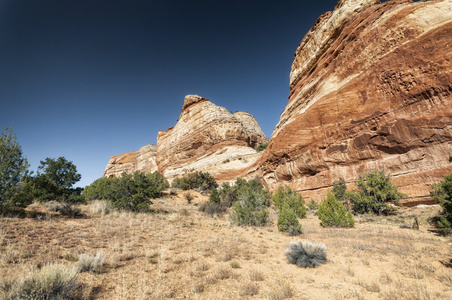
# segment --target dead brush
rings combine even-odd
[[[256,270],[251,270],[249,273],[249,277],[251,281],[264,281],[264,277],[263,272]]]
[[[112,208],[108,201],[104,200],[94,200],[89,204],[88,209],[91,214],[95,214],[104,216],[105,215],[109,214],[112,212]]]
[[[270,289],[269,293],[267,295],[267,299],[274,300],[278,300],[289,299],[294,297],[295,293],[294,289],[289,280],[286,278],[287,279],[279,280],[276,285],[273,285]]]
[[[103,272],[104,265],[106,258],[106,256],[102,253],[97,251],[96,255],[93,255],[85,253],[80,255],[78,263],[81,271],[87,271],[95,273],[99,273]]]
[[[254,282],[245,282],[240,286],[240,290],[239,295],[242,296],[254,296],[258,294],[259,292],[259,286]]]

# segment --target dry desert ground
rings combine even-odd
[[[29,209],[37,211],[34,218],[0,218],[0,280],[3,285],[9,284],[34,272],[47,263],[56,262],[69,265],[77,265],[81,255],[102,253],[106,263],[95,272],[81,272],[78,278],[79,298],[84,299],[452,299],[451,239],[438,235],[428,221],[440,211],[440,206],[421,206],[410,208],[399,208],[398,214],[390,216],[357,216],[355,227],[350,229],[321,227],[314,211],[308,211],[307,218],[300,220],[304,232],[295,238],[277,231],[277,212],[270,208],[271,224],[265,227],[239,227],[231,223],[227,214],[212,218],[199,211],[198,207],[207,197],[193,191],[195,198],[189,205],[181,193],[154,201],[153,208],[161,212],[148,214],[114,212],[104,215],[96,211],[97,201],[81,207],[84,217],[68,218],[46,211],[42,205],[36,204]],[[327,263],[315,268],[300,268],[287,262],[284,252],[289,242],[301,239],[324,243],[327,248]],[[416,216],[419,220],[420,230],[405,228],[412,224]]]

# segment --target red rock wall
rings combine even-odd
[[[430,185],[441,180],[447,174],[452,172],[452,165],[447,161],[452,149],[452,1],[411,2],[407,1],[390,1],[380,4],[375,1],[344,0],[339,2],[335,11],[324,14],[307,34],[296,51],[292,68],[289,101],[273,133],[270,144],[260,161],[260,172],[270,188],[285,183],[302,192],[305,196],[320,199],[340,176],[352,183],[360,174],[373,169],[383,169],[392,175],[394,181],[409,198],[406,202],[417,203],[432,201],[429,197]]]

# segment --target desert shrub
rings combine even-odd
[[[233,209],[231,216],[232,221],[236,224],[240,225],[263,226],[267,224],[269,214],[266,208],[268,201],[263,193],[261,193],[251,188],[245,188],[241,190],[238,196],[238,201],[234,204]]]
[[[311,199],[309,203],[308,202],[307,207],[311,210],[317,210],[319,208],[319,204],[313,199]]]
[[[187,201],[189,205],[194,198],[193,194],[189,193],[191,192],[186,192],[184,195],[184,197]]]
[[[209,200],[210,202],[220,204],[221,202],[220,196],[218,191],[217,188],[212,188],[211,191],[209,198]]]
[[[250,202],[254,201],[257,197],[265,207],[270,205],[270,193],[262,185],[259,180],[255,179],[247,181],[238,177],[233,185],[227,182],[222,184],[221,188],[217,189],[212,189],[208,203],[201,205],[200,210],[205,212],[210,215],[216,215],[224,213],[229,208],[239,201],[240,198],[245,201],[242,203],[249,202],[245,200],[251,197]],[[246,210],[248,214],[254,215],[251,211],[241,206],[233,209],[239,211],[239,215],[242,217]],[[244,206],[249,206],[248,204]]]
[[[62,215],[67,216],[72,218],[84,216],[81,212],[81,209],[76,205],[67,202],[49,201],[44,204],[48,211],[58,212]]]
[[[81,254],[79,257],[78,265],[79,265],[81,271],[83,272],[87,271],[95,273],[101,273],[103,270],[104,265],[106,258],[106,257],[103,253],[99,252],[95,254],[97,255],[92,255],[87,253]]]
[[[137,171],[132,174],[123,173],[121,177],[105,178],[101,178],[95,181],[89,186],[85,188],[83,195],[86,200],[99,199],[107,199],[112,207],[121,210],[136,211],[145,212],[150,210],[150,199],[156,198],[161,196],[161,192],[169,187],[168,181],[164,177],[164,176],[157,172],[147,174]]]
[[[261,152],[265,150],[268,146],[268,143],[264,143],[266,144],[259,144],[257,148],[256,149],[257,152]]]
[[[204,212],[211,217],[220,215],[226,212],[226,208],[221,205],[221,204],[209,201],[202,204],[199,209],[200,211]]]
[[[374,171],[368,173],[364,176],[360,176],[356,183],[357,190],[346,192],[344,197],[352,202],[352,209],[357,213],[363,214],[364,213],[371,213],[379,215],[382,214],[388,214],[395,210],[389,203],[398,204],[400,199],[405,195],[399,192],[397,186],[392,184],[390,175],[385,176],[384,171]]]
[[[279,213],[278,218],[277,224],[279,232],[285,232],[289,233],[290,236],[295,236],[301,233],[302,231],[302,227],[298,220],[296,213],[294,212],[292,208],[287,205],[285,205]]]
[[[345,200],[346,187],[346,183],[344,178],[340,177],[338,181],[333,182],[333,187],[332,192],[337,200],[341,201]]]
[[[338,201],[333,193],[329,192],[326,199],[323,200],[319,207],[318,212],[318,216],[321,221],[321,225],[325,227],[354,227],[354,219],[352,213],[346,209],[342,203]]]
[[[438,226],[440,230],[443,235],[452,235],[452,173],[445,177],[444,181],[437,184],[433,185],[431,194],[440,205],[443,209],[443,216],[439,217]]]
[[[119,184],[120,178],[116,177],[106,178],[108,177],[101,177],[93,182],[88,186],[86,186],[82,194],[85,201],[96,200],[107,200],[111,198],[113,189],[114,186]]]
[[[41,270],[32,274],[27,278],[16,281],[4,291],[4,299],[53,299],[76,299],[76,290],[78,286],[77,282],[80,269],[74,266],[67,266],[62,264],[54,263],[45,265],[41,269]]]
[[[324,244],[310,241],[307,240],[291,241],[286,250],[285,254],[287,259],[289,263],[294,264],[300,267],[308,268],[315,268],[321,264],[326,263],[326,247]]]
[[[204,203],[200,206],[199,210],[206,213],[207,215],[212,216],[219,215],[223,214],[226,210],[227,207],[221,203],[220,195],[217,189],[218,188],[212,188],[209,199],[209,201]]]
[[[178,188],[183,190],[198,189],[201,191],[206,191],[210,190],[214,187],[218,187],[218,185],[213,177],[207,172],[202,172],[200,171],[198,172],[191,173],[184,177],[175,178],[173,181],[171,186],[174,188]]]
[[[301,195],[287,186],[279,186],[276,192],[272,198],[280,212],[286,205],[294,211],[297,217],[302,218],[306,218],[306,209],[305,205],[304,200]]]

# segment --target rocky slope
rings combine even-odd
[[[168,130],[159,132],[157,142],[157,162],[158,168],[167,178],[171,178],[195,171],[208,171],[218,179],[231,179],[239,174],[256,161],[259,155],[254,149],[261,143],[268,143],[268,139],[264,134],[253,116],[245,112],[237,112],[233,114],[226,109],[215,105],[205,98],[195,95],[189,95],[185,97],[181,114],[176,125]]]
[[[131,152],[118,155],[112,156],[109,161],[104,172],[104,177],[115,177],[120,176],[124,172],[129,172],[140,171],[146,173],[150,173],[156,171],[157,169],[156,159],[157,149],[156,145],[148,145],[141,148],[135,152]]]
[[[270,144],[259,162],[260,173],[270,187],[285,183],[302,192],[307,198],[324,196],[333,182],[341,176],[351,182],[364,172],[375,169],[383,169],[392,175],[394,181],[409,198],[407,202],[418,203],[429,201],[429,185],[442,179],[445,174],[452,172],[452,165],[448,161],[448,155],[452,153],[452,0],[422,2],[400,1],[389,1],[380,4],[378,0],[340,0],[334,11],[323,14],[303,39],[296,51],[291,71],[289,101],[272,135]]]
[[[153,145],[145,146],[138,151],[112,156],[104,172],[105,177],[119,176],[124,171],[133,172],[137,170],[147,173],[157,170],[169,179],[196,171],[206,171],[213,175],[217,180],[228,179],[233,179],[238,176],[246,176],[247,169],[260,157],[261,153],[257,153],[255,149],[258,145],[269,141],[252,115],[246,112],[239,111],[233,114],[223,107],[217,106],[205,98],[195,95],[187,95],[185,99],[177,124],[166,131],[160,131],[157,140],[157,146]]]

